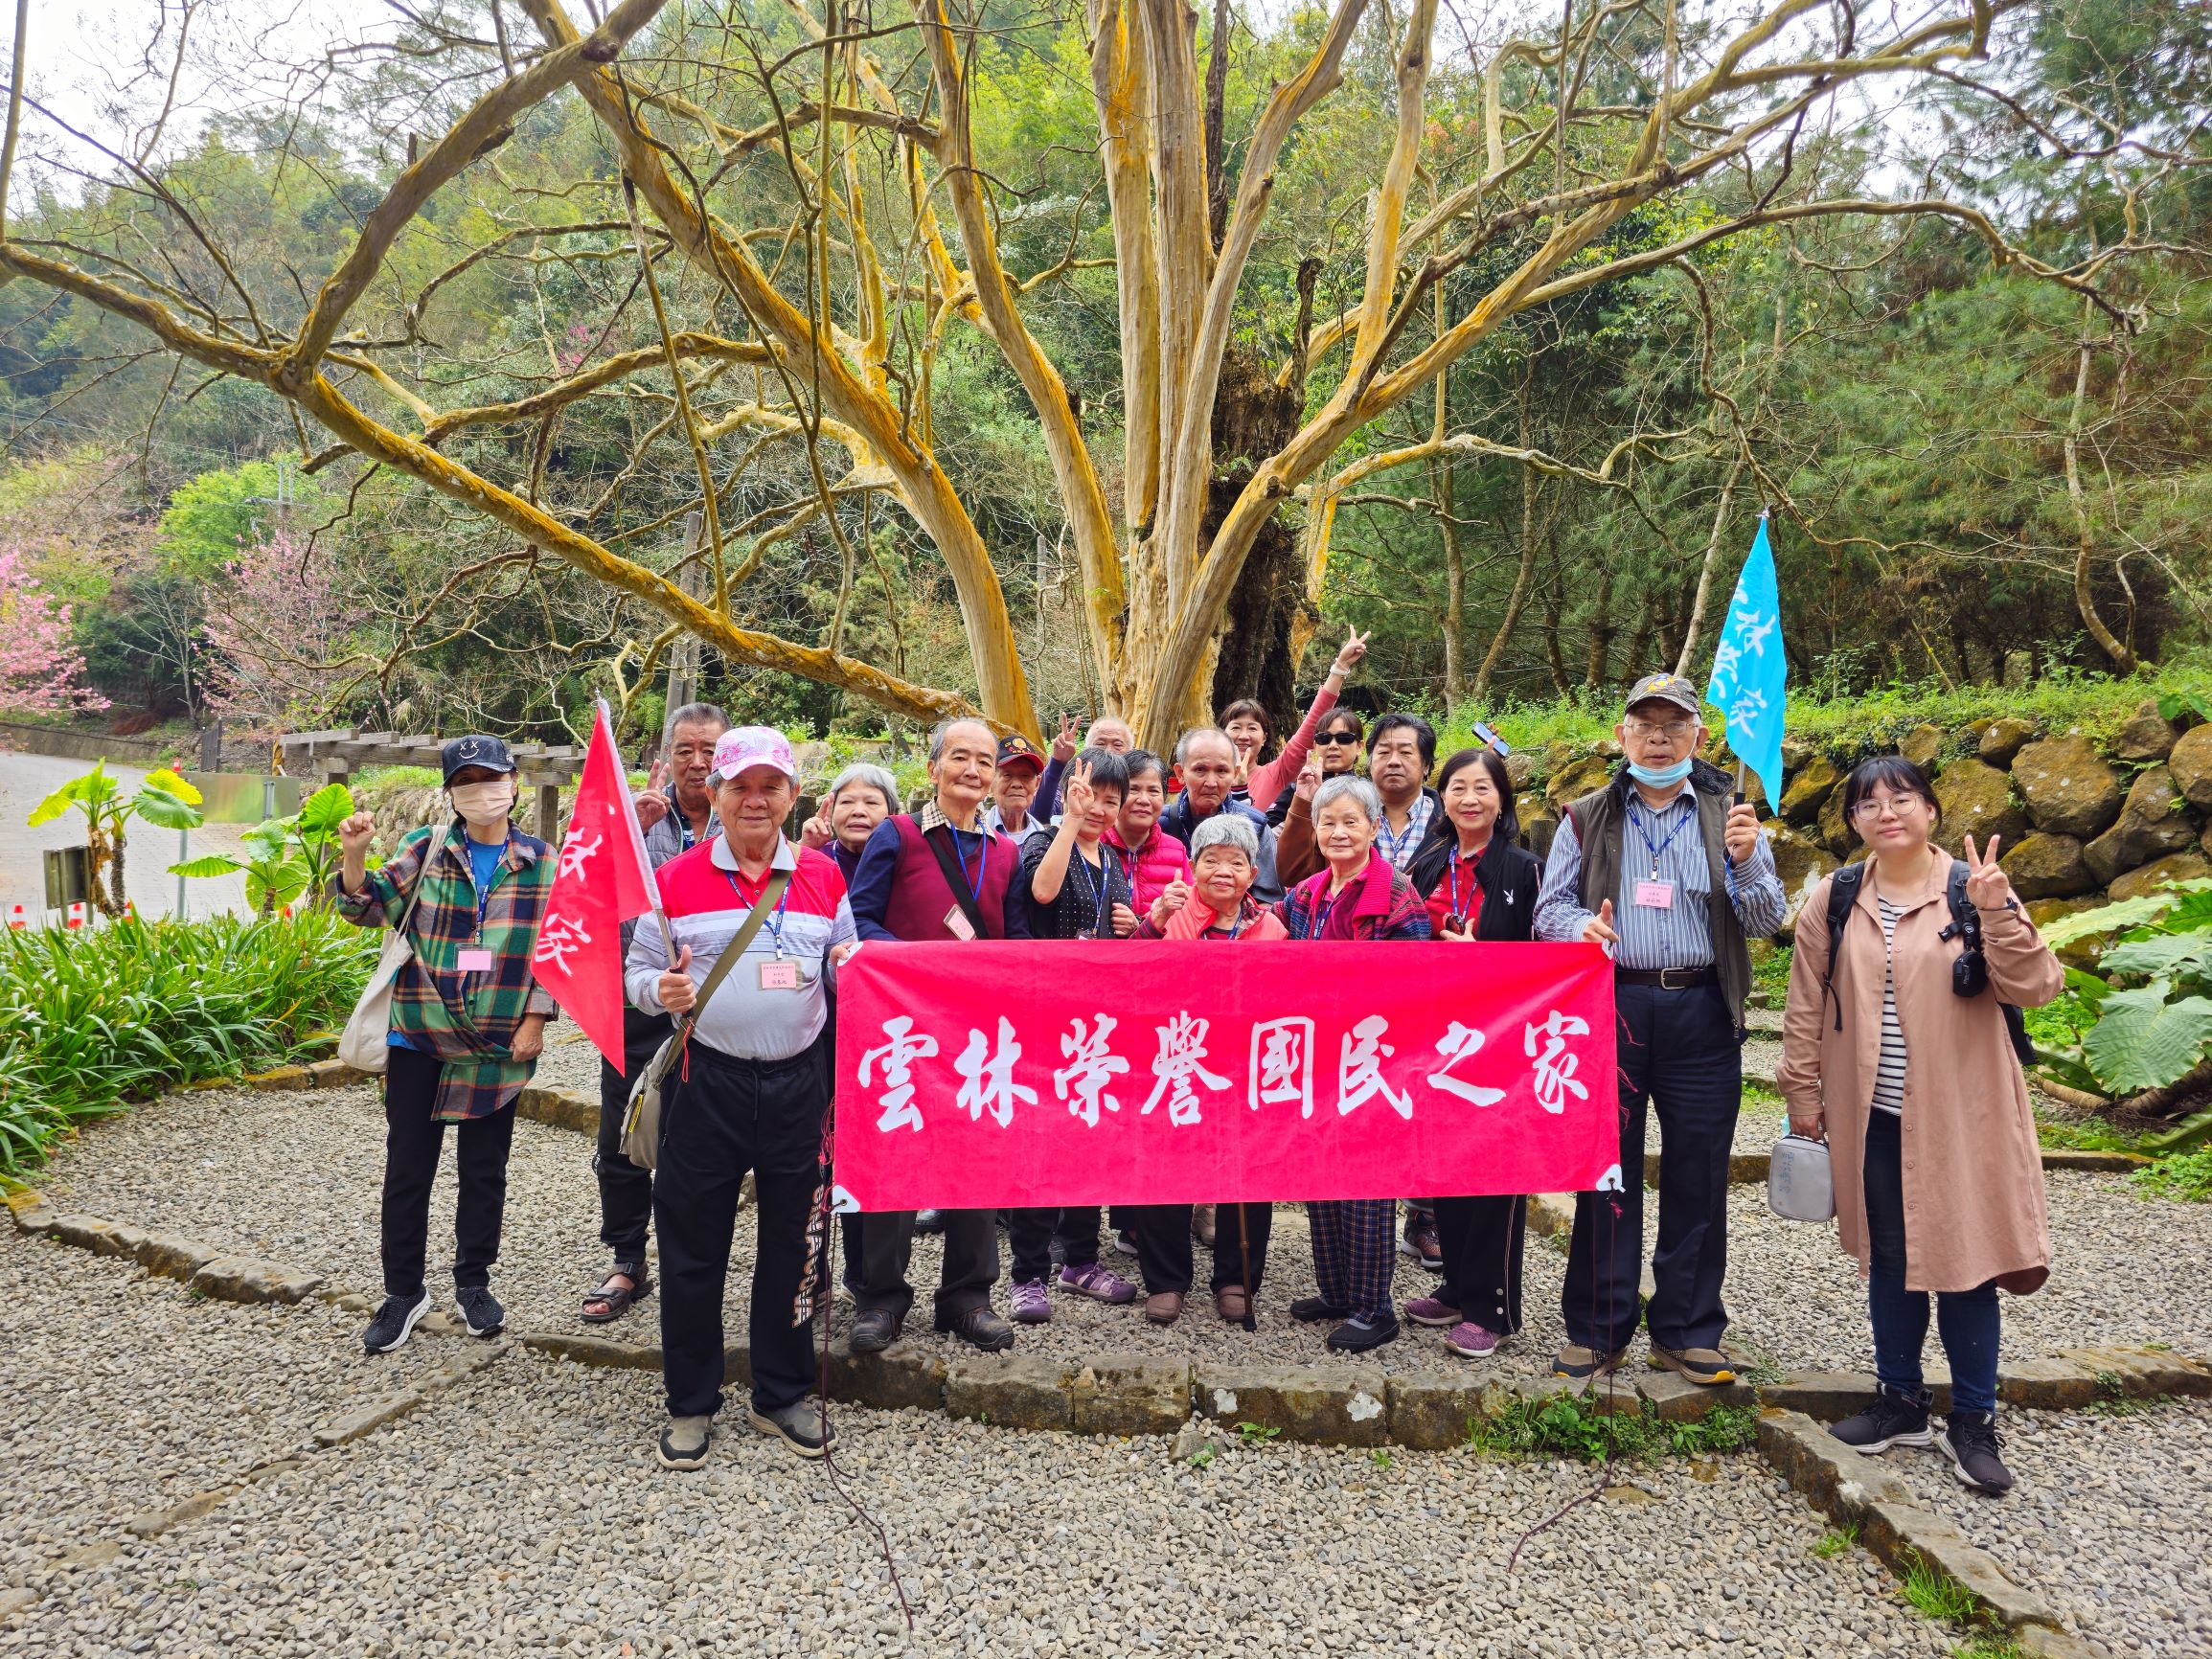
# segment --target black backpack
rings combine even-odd
[[[1965,948],[1952,966],[1953,994],[1974,996],[1989,989],[1986,960],[1983,953],[1978,915],[1965,895],[1969,868],[1963,860],[1952,860],[1946,896],[1951,921],[1941,933],[1941,938],[1964,937]],[[1823,971],[1822,991],[1823,1007],[1831,994],[1839,937],[1856,903],[1865,867],[1863,862],[1840,867],[1832,877],[1827,907],[1829,957]],[[1998,1002],[2016,1057],[2023,1067],[2034,1061],[2034,1051],[2018,1006]],[[1836,1031],[1842,1031],[1840,997],[1836,997]]]

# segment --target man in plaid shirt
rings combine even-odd
[[[363,1337],[367,1352],[388,1352],[401,1345],[432,1304],[424,1283],[428,1208],[447,1122],[456,1123],[458,1177],[454,1274],[458,1303],[471,1335],[490,1337],[503,1328],[504,1312],[488,1286],[499,1246],[516,1097],[533,1073],[555,1003],[532,977],[532,955],[556,865],[549,845],[512,827],[515,764],[501,739],[477,734],[448,742],[441,757],[454,821],[410,831],[392,859],[373,873],[365,868],[375,825],[367,812],[356,812],[340,826],[341,869],[332,894],[339,913],[357,926],[405,926],[415,953],[394,983],[385,1090],[387,1142],[381,1210],[381,1244],[386,1299]]]

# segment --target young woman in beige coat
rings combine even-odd
[[[1862,762],[1844,783],[1844,817],[1871,852],[1837,944],[1828,994],[1830,877],[1811,894],[1798,920],[1778,1079],[1794,1132],[1829,1141],[1840,1243],[1866,1275],[1880,1392],[1874,1405],[1830,1431],[1865,1453],[1935,1443],[1950,1456],[1961,1483],[1993,1495],[2010,1489],[1994,1420],[2000,1315],[1997,1289],[2030,1293],[2048,1278],[2050,1250],[2038,1141],[2023,1079],[1999,1003],[2037,1007],[2059,994],[2064,971],[2026,916],[1997,861],[1997,836],[1981,852],[1967,839],[1965,895],[1977,918],[1989,987],[1971,997],[1953,992],[1953,965],[1966,948],[1946,898],[1954,860],[1930,841],[1940,811],[1926,772],[1891,755]],[[1940,1435],[1931,1433],[1921,1362],[1931,1298],[1952,1381],[1952,1409]]]

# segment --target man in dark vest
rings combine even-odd
[[[1741,1046],[1750,972],[1747,938],[1772,934],[1785,915],[1786,896],[1752,807],[1732,802],[1727,775],[1694,758],[1706,739],[1698,689],[1684,677],[1649,674],[1632,686],[1617,734],[1627,759],[1608,784],[1569,804],[1551,847],[1533,923],[1538,940],[1601,942],[1616,961],[1621,1159],[1606,1191],[1580,1193],[1562,1301],[1568,1343],[1555,1360],[1555,1375],[1582,1379],[1616,1369],[1638,1324],[1647,1103],[1656,1108],[1662,1135],[1659,1214],[1648,1322],[1652,1363],[1708,1386],[1733,1381],[1732,1364],[1718,1347],[1728,1321],[1721,1297],[1725,1269],[1728,1165],[1742,1091]]]
[[[998,740],[980,719],[941,721],[929,739],[929,773],[935,795],[917,814],[894,814],[877,828],[862,851],[850,889],[853,911],[861,940],[925,942],[1029,938],[1026,906],[1009,896],[1019,875],[1021,852],[1015,841],[986,829],[981,814],[993,782]],[[995,1218],[991,1210],[946,1210],[944,1216],[945,1259],[935,1304],[935,1325],[989,1352],[1013,1344],[1014,1328],[991,1307],[990,1291],[1000,1271]],[[914,1296],[907,1276],[916,1216],[908,1213],[869,1213],[862,1223],[862,1270],[850,1343],[855,1352],[879,1352],[898,1339]]]

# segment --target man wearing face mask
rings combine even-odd
[[[1709,1387],[1733,1381],[1733,1369],[1719,1345],[1728,1320],[1722,1304],[1729,1156],[1741,1098],[1741,1044],[1751,972],[1746,940],[1773,933],[1786,912],[1786,896],[1752,807],[1731,803],[1731,780],[1694,757],[1705,739],[1698,689],[1680,676],[1658,673],[1635,682],[1616,732],[1628,760],[1608,784],[1569,804],[1553,841],[1534,917],[1536,939],[1604,943],[1615,960],[1621,1130],[1617,1189],[1580,1194],[1562,1296],[1567,1343],[1555,1361],[1555,1375],[1580,1379],[1616,1369],[1638,1324],[1647,1103],[1657,1110],[1663,1144],[1653,1294],[1646,1310],[1652,1363]]]
[[[600,1196],[603,1243],[611,1251],[611,1265],[582,1299],[580,1315],[584,1323],[604,1324],[618,1320],[652,1289],[647,1267],[647,1245],[652,1200],[652,1172],[636,1165],[622,1149],[630,1088],[673,1029],[668,1015],[627,1002],[624,1011],[625,1069],[619,1072],[603,1057],[600,1066],[600,1125],[592,1163]],[[728,727],[727,716],[716,704],[696,702],[678,707],[670,718],[668,759],[653,765],[650,786],[635,798],[648,857],[656,870],[719,832],[710,774],[716,745]],[[636,919],[622,924],[621,943],[626,958],[640,922]]]
[[[490,1290],[490,1271],[498,1255],[516,1097],[533,1073],[555,1003],[532,978],[533,950],[557,865],[548,845],[512,827],[516,767],[503,740],[476,734],[444,745],[442,771],[456,819],[410,832],[380,870],[365,869],[375,826],[368,812],[356,812],[340,826],[341,868],[332,891],[338,914],[360,926],[407,926],[415,955],[395,980],[384,1093],[387,1133],[380,1223],[385,1299],[363,1336],[367,1352],[385,1352],[401,1346],[432,1304],[424,1280],[429,1202],[447,1123],[456,1124],[458,1173],[454,1271],[457,1301],[470,1335],[489,1338],[504,1327],[504,1311]]]

